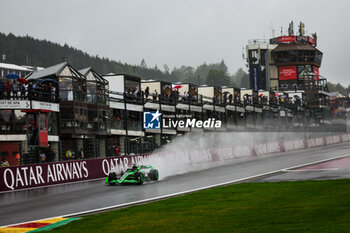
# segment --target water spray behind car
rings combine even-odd
[[[304,132],[298,133],[294,132],[288,133],[284,133],[270,132],[266,133],[260,132],[212,132],[214,133],[196,134],[188,134],[184,136],[178,137],[170,143],[155,151],[150,157],[146,158],[142,162],[142,164],[151,164],[159,170],[160,179],[163,179],[167,177],[205,169],[216,166],[222,165],[223,160],[231,159],[233,161],[238,158],[247,157],[251,156],[249,149],[249,145],[263,144],[270,142],[277,142],[285,140],[290,140],[307,136]],[[235,155],[230,155],[232,147],[240,149],[239,153],[236,151]],[[228,152],[228,155],[223,154]]]

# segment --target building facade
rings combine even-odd
[[[316,48],[316,37],[290,35],[273,38],[269,42],[253,41],[247,47],[247,60],[250,72],[251,88],[247,89],[233,87],[201,86],[189,83],[173,83],[151,80],[143,80],[135,75],[110,73],[105,75],[98,74],[92,67],[78,70],[66,62],[35,71],[27,70],[21,71],[20,77],[26,76],[20,89],[2,90],[0,105],[0,155],[13,165],[79,159],[149,153],[180,136],[190,133],[203,134],[215,131],[296,131],[338,131],[347,129],[338,124],[346,124],[346,113],[342,122],[338,113],[330,108],[330,100],[325,79],[319,73],[323,54]],[[185,119],[194,119],[204,121],[214,119],[223,122],[220,128],[192,127],[182,127],[178,125],[168,124],[155,129],[144,129],[145,112],[158,112],[162,114],[161,119],[162,123]],[[1,80],[15,82],[6,78],[9,71],[4,71]]]

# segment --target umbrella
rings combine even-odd
[[[26,83],[28,81],[24,78],[19,78],[17,81],[21,83]]]
[[[6,76],[6,78],[10,79],[14,79],[14,80],[19,78],[19,75],[15,73],[8,73]]]
[[[181,89],[182,87],[182,85],[172,85],[172,89]]]

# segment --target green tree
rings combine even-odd
[[[231,82],[236,84],[236,87],[243,88],[249,88],[249,75],[241,68],[239,68],[234,75],[231,76]]]
[[[327,85],[330,92],[338,92],[343,95],[347,96],[348,92],[348,89],[343,86],[339,83],[335,84],[336,83],[327,82]]]
[[[142,67],[140,68],[147,69],[147,65],[144,58],[142,58],[140,66]]]
[[[224,71],[218,70],[210,70],[207,77],[206,82],[207,85],[213,85],[221,87],[222,86],[231,86],[231,81],[229,77]]]

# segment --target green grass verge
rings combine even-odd
[[[143,205],[135,206],[118,210],[84,217],[80,220],[55,229],[49,232],[163,232],[298,232],[337,232],[350,232],[350,179],[340,180],[310,181],[268,183],[250,183],[236,184],[202,191]]]

